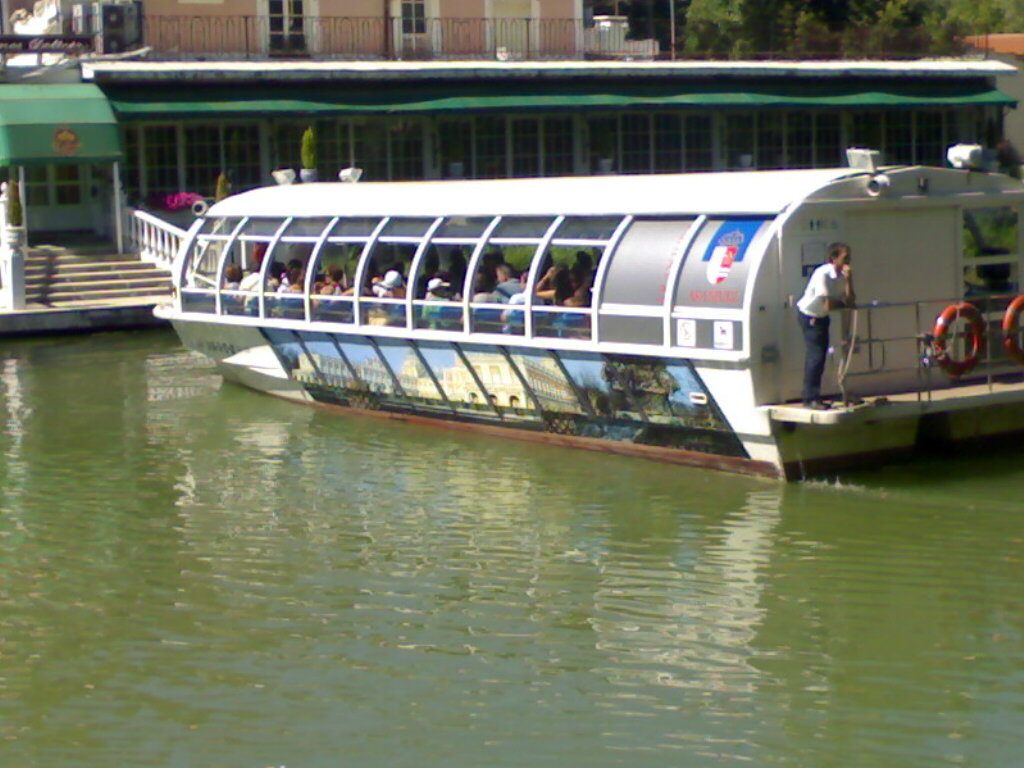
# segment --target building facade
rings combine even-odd
[[[717,63],[559,62],[266,62],[116,62],[86,66],[85,73],[107,96],[117,117],[124,148],[124,184],[130,204],[185,190],[211,197],[219,173],[228,172],[234,192],[269,183],[274,168],[300,168],[300,138],[306,127],[316,127],[319,178],[333,180],[341,167],[360,167],[366,180],[405,180],[824,167],[844,164],[846,147],[865,146],[881,150],[887,163],[943,164],[947,146],[961,141],[993,145],[1001,136],[1005,112],[1016,103],[995,87],[994,79],[1013,70],[998,62]]]

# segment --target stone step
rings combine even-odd
[[[74,293],[82,291],[111,289],[140,288],[152,289],[157,291],[164,290],[170,291],[171,283],[167,277],[159,276],[141,277],[132,279],[100,280],[70,281],[55,283],[34,283],[26,282],[26,293],[33,293],[38,294],[47,293],[51,295]]]
[[[141,301],[146,299],[154,302],[166,300],[170,295],[170,289],[162,291],[152,288],[145,289],[139,288],[118,288],[108,287],[99,289],[82,290],[68,293],[62,292],[41,297],[26,296],[27,300],[44,303],[53,306],[63,306],[71,302],[97,302],[106,300],[136,298]]]
[[[26,272],[61,272],[86,269],[94,271],[141,270],[160,269],[155,264],[136,260],[99,261],[79,259],[71,261],[57,262],[46,260],[26,260],[25,265]]]
[[[169,280],[170,276],[165,272],[160,270],[126,269],[124,270],[104,270],[100,271],[88,270],[71,270],[54,273],[26,272],[25,277],[26,285],[54,285],[79,282],[118,280],[153,279]]]

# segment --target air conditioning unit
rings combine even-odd
[[[93,32],[96,37],[96,52],[108,54],[124,52],[142,44],[142,0],[132,0],[128,2],[106,3],[92,3]]]

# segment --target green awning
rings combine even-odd
[[[994,88],[982,78],[941,80],[851,79],[839,82],[832,80],[795,78],[756,81],[716,78],[697,81],[584,83],[474,82],[391,86],[381,83],[371,88],[340,83],[306,84],[255,84],[171,86],[107,86],[107,93],[117,114],[123,119],[147,119],[365,114],[393,114],[498,111],[652,108],[859,108],[938,107],[980,105],[1015,106],[1016,101]]]
[[[70,84],[0,85],[0,165],[36,165],[56,163],[102,162],[122,159],[122,154],[116,119],[106,96],[96,85],[89,83]]]

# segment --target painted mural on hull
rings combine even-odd
[[[372,410],[383,410],[565,434],[748,458],[747,453],[688,361],[650,357],[547,350],[507,346],[417,341],[318,332],[265,329],[264,333],[285,369],[318,402]]]

